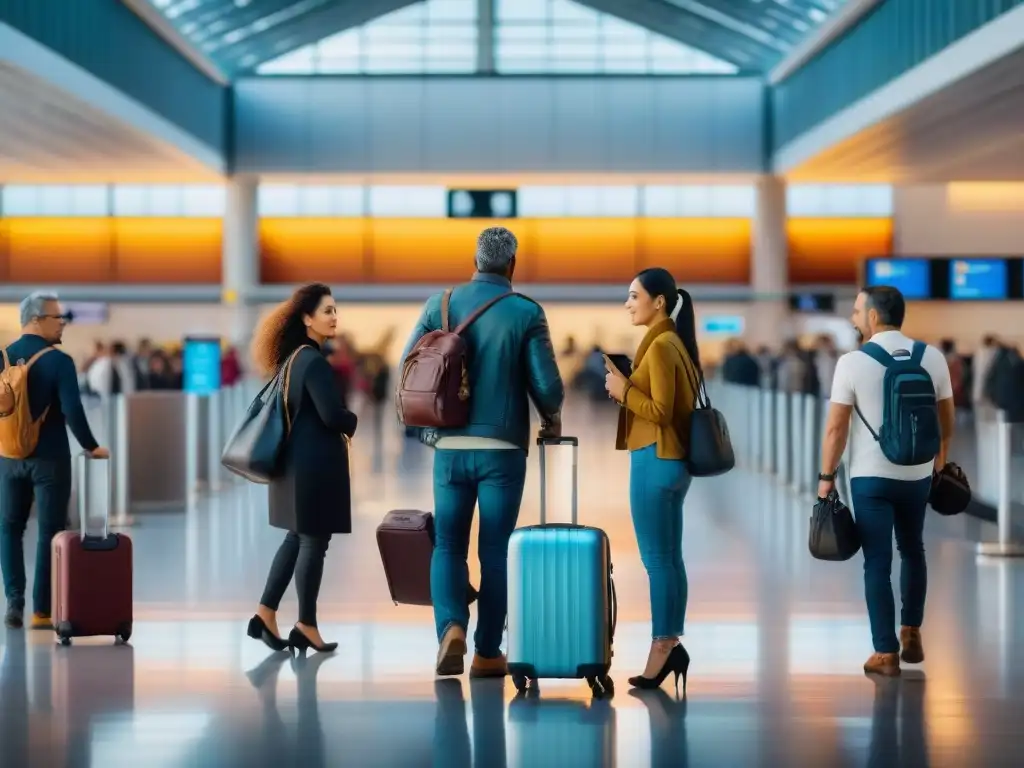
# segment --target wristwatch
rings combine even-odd
[[[835,479],[835,473],[819,473],[818,476],[819,481],[824,481],[833,482]]]

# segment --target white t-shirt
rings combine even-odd
[[[841,405],[857,406],[876,434],[880,431],[883,413],[883,383],[885,368],[866,353],[858,350],[843,355],[837,363],[831,390],[831,401]],[[901,466],[893,464],[886,459],[879,446],[855,411],[851,416],[852,423],[850,435],[850,477],[874,477],[913,481],[932,476],[933,462],[915,466]],[[953,394],[949,370],[944,356],[937,348],[928,345],[922,359],[922,366],[931,376],[938,400],[952,398]],[[898,331],[884,331],[873,336],[870,340],[898,359],[909,358],[915,342]]]

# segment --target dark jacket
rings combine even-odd
[[[292,424],[285,448],[282,475],[269,484],[269,519],[272,526],[301,534],[320,536],[351,532],[351,499],[348,449],[343,435],[355,435],[357,416],[343,407],[329,362],[312,345],[298,353],[292,368],[286,401]]]
[[[459,429],[428,430],[423,440],[432,444],[440,437],[455,436],[485,437],[509,442],[528,451],[530,439],[530,399],[543,420],[551,420],[559,415],[564,399],[564,386],[558,369],[545,314],[541,306],[526,297],[515,296],[501,300],[476,320],[464,334],[469,351],[470,411],[469,426]],[[450,301],[450,326],[452,330],[475,309],[493,297],[512,290],[509,280],[499,275],[476,273],[471,281],[454,289]],[[402,355],[402,363],[414,344],[426,333],[441,328],[441,294],[429,298]]]
[[[82,448],[89,451],[99,447],[88,423],[82,404],[76,368],[73,359],[58,348],[38,358],[29,371],[28,382],[29,405],[33,419],[37,419],[49,408],[41,428],[39,443],[28,459],[70,460],[70,445],[67,432],[69,426]],[[6,348],[12,366],[20,360],[28,361],[33,355],[51,345],[39,335],[25,334]],[[0,371],[4,367],[0,357]]]

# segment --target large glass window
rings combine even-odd
[[[362,217],[365,213],[366,188],[359,186],[276,184],[264,184],[258,188],[258,211],[260,216],[275,217]]]
[[[477,34],[477,0],[427,0],[388,14],[359,27],[339,33],[260,65],[256,71],[261,74],[327,74],[470,73],[476,70]]]
[[[0,215],[11,217],[24,216],[44,216],[59,217],[68,216],[83,217],[107,215],[109,206],[108,189],[105,185],[12,185],[2,187],[2,199],[0,199]]]
[[[736,73],[736,67],[709,54],[610,15],[598,12],[570,0],[496,0],[495,63],[497,71],[508,74],[531,73],[683,74],[696,73]]]
[[[225,206],[225,192],[223,187],[218,185],[115,185],[112,189],[112,215],[122,217],[175,217],[218,218],[224,216]]]
[[[787,216],[795,218],[817,218],[890,217],[893,212],[893,195],[891,186],[878,184],[845,185],[840,184],[799,185],[794,184],[787,188]]]

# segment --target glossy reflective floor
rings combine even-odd
[[[332,541],[320,608],[322,634],[341,643],[337,655],[299,660],[272,654],[243,634],[281,534],[267,527],[263,492],[237,483],[183,514],[144,517],[134,529],[136,620],[131,646],[115,647],[103,639],[58,648],[49,633],[18,631],[0,635],[0,766],[475,766],[479,768],[603,766],[994,766],[1020,764],[1024,680],[1024,563],[976,561],[972,544],[988,530],[975,520],[929,517],[929,602],[924,635],[928,660],[898,680],[872,681],[860,669],[871,650],[861,595],[861,559],[834,565],[813,561],[805,550],[809,505],[769,480],[740,470],[717,480],[694,481],[686,506],[685,549],[691,591],[685,643],[693,658],[687,702],[676,702],[669,691],[630,696],[625,678],[642,669],[649,641],[647,585],[627,513],[627,457],[612,451],[614,411],[577,403],[566,417],[566,431],[581,435],[581,517],[607,530],[612,540],[620,611],[613,676],[619,685],[614,700],[592,702],[583,682],[543,682],[539,699],[516,700],[511,682],[433,679],[435,642],[429,609],[394,606],[388,599],[373,533],[386,509],[430,506],[429,453],[390,430],[376,440],[365,417],[355,460],[356,534]],[[552,504],[568,513],[567,455],[553,452]],[[538,516],[536,459],[534,455],[521,524],[532,523]],[[295,602],[282,605],[281,626],[294,619]]]

